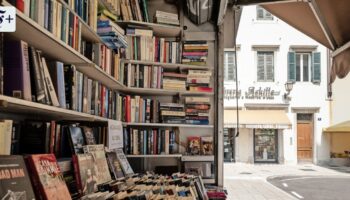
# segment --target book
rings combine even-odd
[[[124,177],[123,171],[122,170],[121,165],[118,160],[116,153],[117,152],[111,151],[113,152],[107,152],[106,154],[110,171],[112,172],[114,179],[116,179]]]
[[[10,96],[11,96],[30,101],[32,100],[32,94],[30,80],[30,71],[28,49],[28,44],[23,41],[10,41],[6,40],[4,44],[3,63],[3,72],[4,94]]]
[[[48,92],[50,98],[50,102],[52,102],[52,105],[57,107],[61,105],[60,104],[58,100],[56,91],[50,76],[46,62],[45,58],[41,58],[42,60],[43,69],[44,73],[44,78]]]
[[[213,149],[214,151],[213,144],[213,137],[209,136],[207,137],[201,137],[201,154],[204,155],[213,155]]]
[[[78,190],[80,194],[84,195],[93,193],[98,190],[97,189],[98,180],[97,176],[98,170],[97,166],[94,163],[94,158],[92,154],[77,154],[73,156],[73,164],[75,173],[75,177],[77,181]]]
[[[115,150],[117,157],[117,158],[120,164],[125,176],[130,176],[134,174],[134,172],[129,163],[122,149],[117,149]]]
[[[35,192],[38,199],[63,199],[61,200],[71,199],[71,197],[68,189],[56,160],[56,157],[52,154],[37,154],[35,155],[31,155],[26,158],[31,176],[32,181],[34,188],[36,188]]]
[[[47,63],[48,65],[49,73],[51,77],[56,93],[58,97],[59,105],[62,108],[66,108],[66,98],[64,73],[63,65],[65,65],[61,62],[53,61],[55,62],[51,62]]]
[[[187,137],[187,153],[191,155],[199,155],[201,150],[201,137],[197,136],[189,136],[191,137]]]
[[[0,155],[10,155],[11,151],[11,147],[12,131],[12,127],[13,121],[11,120],[0,120]]]
[[[94,165],[95,165],[97,170],[96,172],[97,184],[100,184],[111,180],[111,176],[110,175],[108,166],[106,158],[104,149],[104,145],[86,145],[82,148],[84,149],[84,153],[90,153],[93,155],[94,159]]]
[[[94,136],[92,128],[85,126],[80,127],[83,129],[84,136],[86,144],[88,145],[92,145],[96,144],[96,140]]]
[[[123,127],[121,122],[119,121],[112,120],[108,120],[108,136],[107,145],[108,149],[113,150],[111,149],[123,148]]]
[[[39,65],[39,60],[36,49],[33,47],[29,47],[29,58],[31,67],[30,69],[31,85],[33,86],[32,89],[32,94],[35,94],[35,99],[37,102],[44,103],[45,101],[46,96],[45,95],[45,87],[44,82],[41,75],[41,70]]]
[[[10,199],[21,199],[34,200],[35,198],[34,192],[32,186],[30,179],[24,160],[22,156],[18,156],[12,155],[10,156],[0,155],[0,172],[1,176],[0,187],[0,198],[5,200]]]
[[[72,148],[72,152],[74,152],[76,154],[83,153],[83,145],[85,144],[83,135],[82,131],[80,127],[73,126],[69,126],[69,127],[70,143]]]

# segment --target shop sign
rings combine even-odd
[[[272,87],[264,87],[266,88],[260,87],[248,87],[247,91],[246,92],[245,90],[243,95],[242,90],[238,90],[237,95],[235,89],[225,89],[224,92],[224,98],[227,100],[235,99],[237,98],[242,99],[261,100],[274,100],[276,95],[277,96],[280,95],[280,91],[276,91],[272,89],[270,88]]]

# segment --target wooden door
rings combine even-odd
[[[298,122],[297,127],[297,150],[298,162],[312,162],[313,152],[313,126],[312,122]]]

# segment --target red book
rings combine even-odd
[[[126,120],[127,122],[131,122],[131,98],[128,94],[126,97]]]
[[[155,51],[154,56],[154,61],[157,62],[158,62],[158,53],[159,49],[158,48],[159,42],[158,38],[155,38],[155,49],[154,47]]]
[[[80,174],[80,172],[78,158],[77,154],[73,154],[75,155],[72,155],[72,160],[74,171],[75,178],[77,185],[78,193],[81,194],[82,194],[83,190]]]
[[[73,25],[72,40],[72,46],[75,50],[76,38],[76,36],[75,38],[77,30],[76,27],[77,20],[76,16],[73,16]]]
[[[157,138],[158,138],[157,134],[157,130],[152,130],[153,132],[153,144],[152,142],[153,148],[153,154],[157,154],[158,153],[157,150]]]
[[[16,0],[16,5],[17,9],[21,11],[22,12],[24,12],[25,6],[24,0]]]
[[[57,200],[70,200],[71,198],[69,191],[65,182],[63,176],[57,163],[56,158],[53,154],[36,154],[34,155],[30,155],[27,159],[27,163],[28,163],[33,184],[36,189],[35,192],[37,196],[37,199],[50,200],[54,199]]]
[[[166,42],[164,42],[163,45],[164,52],[163,57],[163,61],[161,62],[165,63],[168,61],[166,59],[167,55],[166,46]]]

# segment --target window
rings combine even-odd
[[[258,51],[257,54],[257,81],[264,82],[273,82],[274,80],[274,52],[272,51]]]
[[[236,75],[235,58],[235,52],[233,51],[225,51],[224,58],[224,80],[227,81],[236,81]]]
[[[321,81],[321,56],[320,52],[305,53],[290,51],[292,52],[288,52],[288,81],[293,82],[310,82],[310,81],[318,85]]]
[[[260,6],[257,6],[257,20],[272,20],[274,19],[273,15]]]
[[[306,82],[311,81],[311,53],[296,53],[296,81],[299,82]]]

